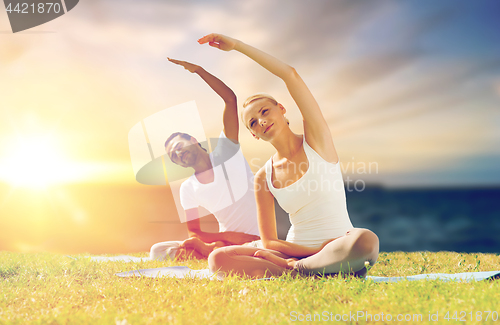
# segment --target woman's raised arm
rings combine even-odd
[[[284,81],[288,89],[290,94],[296,103],[303,117],[304,123],[304,131],[308,144],[322,156],[326,160],[332,162],[337,162],[338,160],[329,128],[315,99],[305,83],[294,68],[284,63],[278,59],[262,51],[240,41],[220,34],[208,34],[197,41],[201,44],[207,43],[211,46],[226,51],[235,50],[241,52]]]

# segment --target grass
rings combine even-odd
[[[134,269],[186,265],[194,269],[207,268],[207,261],[163,262],[150,261],[139,263],[109,262],[99,263],[82,258],[76,260],[60,255],[46,253],[32,254],[0,252],[0,324],[238,324],[267,324],[312,323],[316,313],[316,321],[324,323],[368,323],[419,324],[464,323],[457,320],[464,317],[468,324],[500,324],[500,281],[462,282],[422,281],[390,283],[375,283],[369,280],[337,277],[321,278],[303,277],[295,278],[285,275],[275,281],[249,281],[234,277],[221,281],[182,279],[120,278],[115,273]],[[449,252],[418,252],[412,253],[397,252],[393,253],[381,253],[377,264],[369,271],[369,275],[382,276],[400,276],[427,273],[452,273],[500,270],[500,256],[493,254],[464,254]],[[409,319],[419,314],[423,316],[414,320],[398,322],[396,318],[398,314]],[[438,322],[429,322],[429,313],[438,317]],[[336,322],[335,315],[346,319],[349,315],[349,320]],[[497,321],[492,320],[495,314],[488,315],[486,311],[496,311]],[[373,321],[366,322],[366,314],[370,314]],[[393,322],[387,321],[387,314],[391,314]],[[363,316],[353,322],[361,311]],[[450,320],[444,320],[447,311]],[[144,253],[135,256],[148,256]]]

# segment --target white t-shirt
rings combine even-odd
[[[259,236],[255,199],[253,191],[253,180],[254,176],[240,149],[240,145],[230,141],[222,131],[216,147],[209,155],[214,170],[214,181],[207,184],[200,183],[194,174],[180,185],[180,201],[184,210],[203,207],[213,214],[219,222],[219,232],[229,231],[240,232]]]

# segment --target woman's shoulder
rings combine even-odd
[[[266,166],[269,162],[268,160],[265,165],[260,168],[255,175],[255,179],[265,179],[266,177]]]
[[[272,174],[273,163],[273,159],[274,155],[273,156],[269,158],[263,166],[259,169],[255,175],[255,180],[264,180]]]
[[[257,172],[254,177],[254,184],[258,184],[258,188],[262,188],[262,186],[268,187],[267,186],[267,180],[266,165],[262,166]]]

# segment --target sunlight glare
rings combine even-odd
[[[81,176],[77,166],[66,159],[59,149],[58,144],[52,136],[42,135],[33,135],[31,136],[23,136],[17,137],[15,144],[8,148],[6,157],[0,161],[0,179],[16,187],[26,187],[36,189],[45,189],[51,185],[70,182]]]

